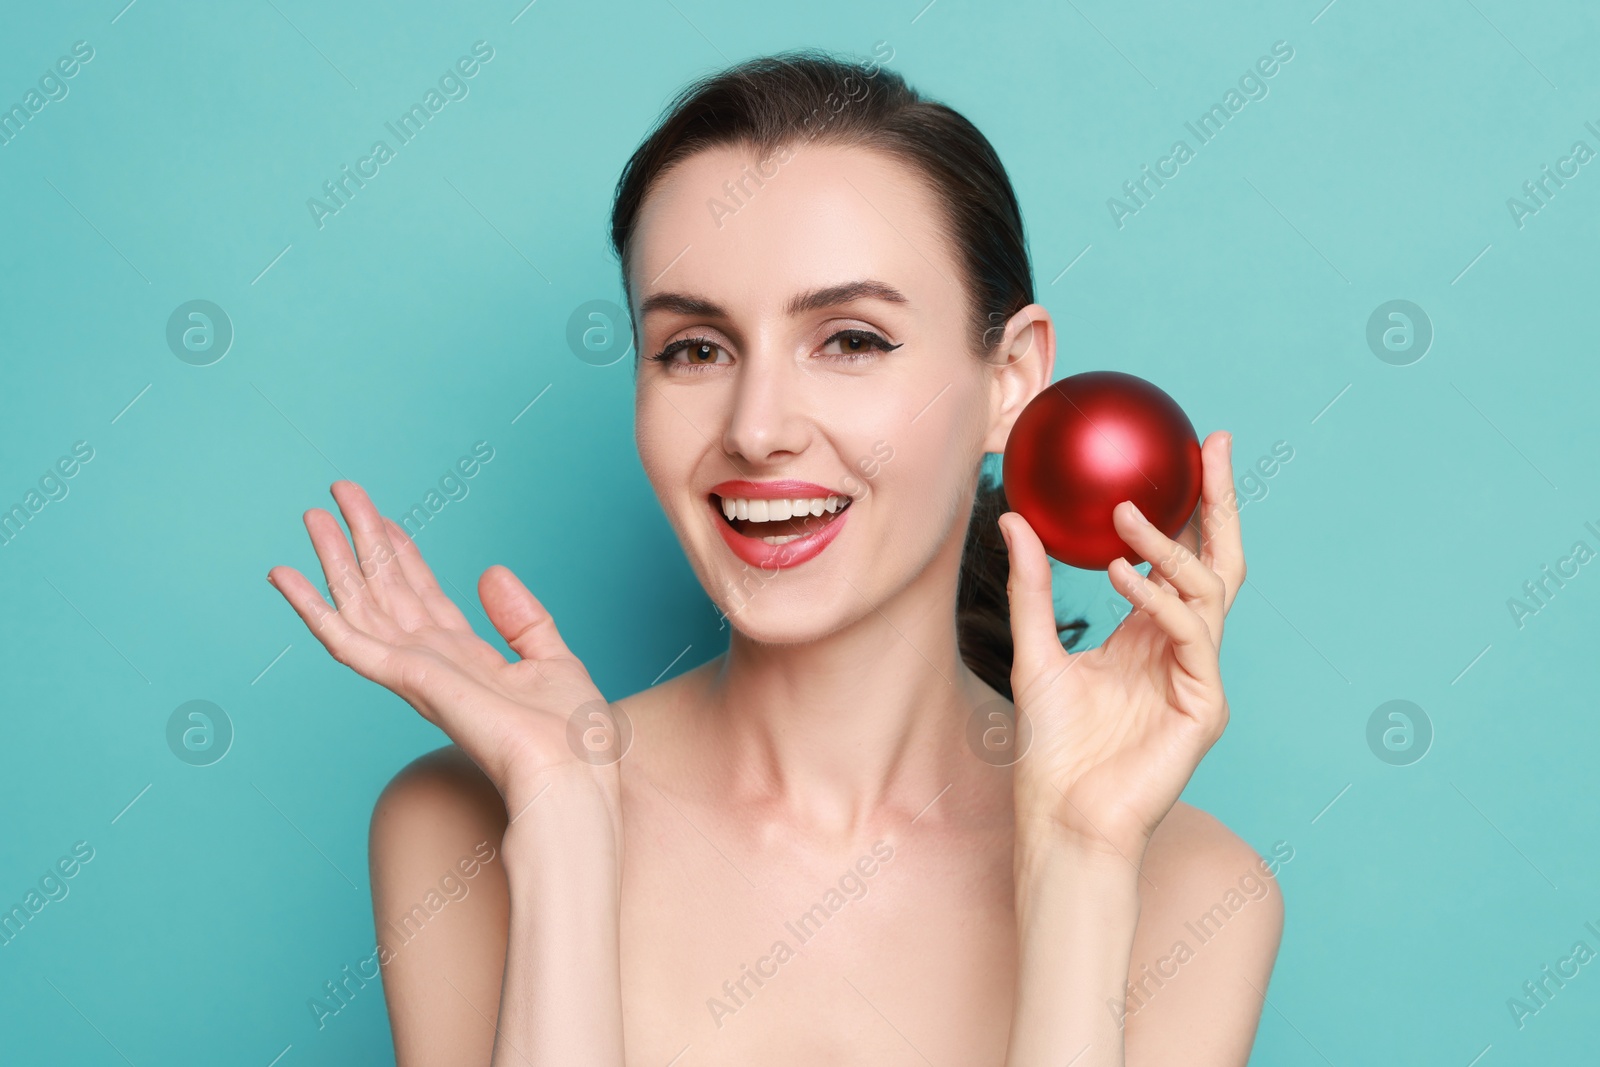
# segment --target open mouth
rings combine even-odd
[[[758,482],[738,480],[715,485],[706,498],[708,506],[716,513],[719,530],[733,554],[749,565],[770,569],[796,566],[816,556],[839,534],[854,500],[850,495],[831,491],[825,486],[793,480]]]
[[[851,500],[849,496],[831,495],[821,497],[778,499],[723,497],[713,494],[713,502],[721,511],[727,524],[742,536],[758,539],[770,545],[781,545],[793,542],[818,531],[835,520],[838,514],[849,507]]]

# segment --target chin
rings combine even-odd
[[[845,614],[848,609],[860,605],[863,613],[870,610],[843,584],[843,597],[814,597],[795,589],[786,589],[776,582],[771,582],[762,589],[755,589],[740,598],[725,598],[717,605],[732,628],[759,645],[802,645],[818,640],[851,624],[860,614]]]

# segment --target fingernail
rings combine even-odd
[[[1233,439],[1231,432],[1227,432],[1225,435],[1226,453],[1231,459],[1231,454]]]
[[[1009,531],[1003,522],[996,521],[1009,554],[1011,550],[1011,539]]]
[[[1148,519],[1135,503],[1130,500],[1129,503],[1137,520],[1144,525],[1151,525]]]

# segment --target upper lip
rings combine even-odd
[[[808,499],[835,496],[848,499],[850,494],[833,490],[818,484],[800,480],[784,479],[758,482],[739,479],[721,482],[711,488],[709,493],[723,498],[744,499]]]

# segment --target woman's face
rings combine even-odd
[[[722,148],[696,153],[656,182],[641,211],[629,263],[639,332],[635,438],[643,467],[698,576],[719,609],[744,633],[764,642],[785,643],[820,637],[869,613],[919,580],[950,595],[983,452],[1000,451],[1018,409],[1050,379],[1048,315],[1035,304],[1012,318],[1013,329],[1044,319],[1042,350],[1003,370],[970,351],[966,292],[933,195],[904,164],[884,154],[855,147],[814,145],[774,153],[762,163],[749,149]],[[1014,348],[1027,350],[1036,332],[1023,328]]]

